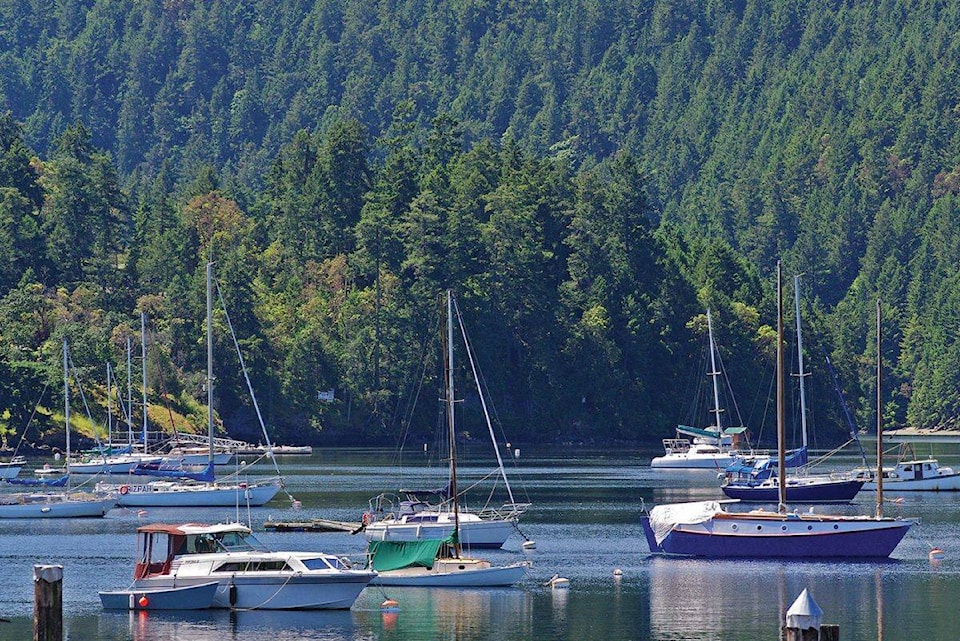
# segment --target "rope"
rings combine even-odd
[[[259,604],[255,606],[247,608],[239,608],[231,606],[231,611],[253,611],[262,607],[268,603],[279,594],[282,589],[296,576],[302,576],[301,572],[290,573],[290,576],[285,580],[283,584],[279,586],[275,592]],[[231,586],[235,585],[231,581]]]

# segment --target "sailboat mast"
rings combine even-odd
[[[783,373],[783,312],[781,264],[778,260],[777,265],[777,339],[776,362],[777,416],[778,457],[778,511],[781,515],[786,513],[786,481],[785,448],[784,396]]]
[[[214,431],[213,426],[214,422],[213,411],[213,387],[214,383],[213,372],[213,335],[212,312],[212,274],[213,262],[208,262],[206,268],[206,299],[207,359],[207,368],[208,434],[209,462],[213,463],[214,451]]]
[[[876,517],[879,519],[883,517],[883,473],[882,464],[883,450],[882,427],[882,388],[881,383],[882,367],[881,344],[881,303],[879,297],[876,302],[877,366],[877,393],[876,403],[877,421],[877,444],[876,455],[877,461],[876,502]]]
[[[127,370],[127,383],[128,399],[125,417],[128,428],[128,443],[132,448],[133,442],[132,385],[132,373],[131,338],[127,335],[126,344]]]
[[[446,340],[447,344],[445,368],[446,372],[446,385],[447,415],[450,464],[450,488],[454,520],[454,528],[455,542],[454,546],[455,556],[459,556],[459,529],[458,496],[456,469],[456,451],[454,407],[453,358],[453,340],[452,295],[451,291],[447,289],[447,329]]]
[[[147,453],[148,441],[148,404],[147,381],[147,359],[146,336],[146,328],[145,313],[141,312],[140,316],[141,324],[141,350],[142,372],[143,420],[142,433],[144,453]]]
[[[108,362],[106,366],[106,390],[108,433],[108,448],[107,452],[112,454],[112,400],[111,396],[112,390],[112,376],[110,363]]]
[[[65,419],[66,438],[65,447],[66,458],[65,467],[68,476],[67,483],[67,487],[69,490],[70,482],[69,473],[70,469],[71,453],[70,422],[70,406],[69,383],[68,372],[69,368],[68,361],[68,344],[66,338],[63,341],[63,361],[64,383]]]
[[[801,406],[801,414],[802,444],[805,449],[808,445],[807,420],[805,398],[805,376],[803,354],[803,347],[801,327],[800,302],[799,285],[800,287],[800,276],[795,274],[794,279],[795,305],[797,334],[798,363],[799,371],[798,375],[799,379],[800,400]]]
[[[719,396],[718,378],[720,374],[716,365],[714,336],[713,338],[712,319],[710,308],[707,311],[708,329],[709,345],[710,350],[711,368],[710,374],[713,384],[714,406],[713,410],[717,432],[717,443],[722,449],[722,432],[721,419],[720,415],[722,411],[720,407]]]

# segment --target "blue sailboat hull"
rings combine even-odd
[[[906,520],[831,517],[826,516],[808,520],[792,515],[776,518],[751,519],[746,513],[742,518],[724,518],[720,528],[713,520],[693,526],[678,526],[671,530],[662,541],[658,543],[647,516],[642,517],[641,523],[651,552],[672,555],[712,558],[743,558],[842,559],[851,560],[888,558],[914,522]]]
[[[788,479],[786,490],[786,499],[788,503],[848,503],[855,497],[864,484],[864,480],[829,480],[806,483],[801,478],[798,482]],[[777,482],[754,483],[733,481],[721,487],[726,496],[746,502],[763,503],[775,503],[779,502]]]

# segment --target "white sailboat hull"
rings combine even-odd
[[[104,459],[95,459],[91,461],[82,463],[68,463],[68,469],[71,474],[82,475],[108,474],[115,475],[128,475],[134,467],[142,463],[158,463],[162,458],[158,456],[124,456],[120,457],[108,457]]]
[[[505,587],[513,585],[522,580],[530,568],[527,563],[519,563],[498,567],[490,567],[488,562],[471,559],[445,559],[436,563],[433,568],[413,567],[381,572],[371,581],[371,585],[402,587]]]
[[[691,452],[687,453],[675,453],[653,458],[650,464],[652,468],[667,469],[699,469],[722,470],[733,463],[736,458],[735,453],[702,453]]]
[[[392,520],[377,521],[366,526],[365,533],[368,541],[417,541],[427,539],[443,539],[452,535],[455,527],[451,514],[449,521],[444,519],[433,522],[420,522],[410,523]],[[466,520],[462,514],[459,526],[459,543],[466,548],[500,548],[516,530],[516,519],[480,520]]]
[[[240,505],[262,506],[271,500],[280,490],[279,484],[252,485],[245,487],[234,485],[156,481],[147,484],[118,486],[118,504],[123,507],[230,507]]]
[[[13,500],[17,502],[7,502],[0,504],[0,518],[5,519],[36,518],[99,518],[105,516],[108,511],[117,505],[115,500],[98,498],[90,499],[76,498],[60,493],[19,493],[4,496],[2,500],[9,501]]]

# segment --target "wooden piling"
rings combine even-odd
[[[63,637],[62,616],[62,585],[63,567],[59,565],[34,565],[34,641],[62,641]]]

